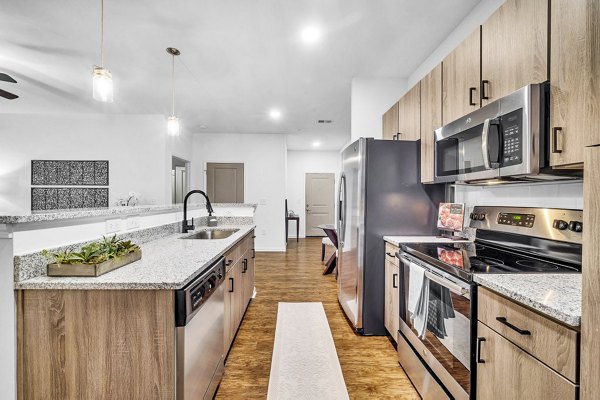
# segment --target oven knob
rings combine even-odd
[[[478,220],[482,221],[485,220],[486,216],[484,213],[482,213],[478,215]]]
[[[574,232],[582,232],[582,222],[576,221],[570,221],[568,227],[568,229]]]
[[[470,213],[470,219],[472,220],[476,220],[477,218],[476,219],[477,214],[473,213]]]
[[[569,224],[565,221],[561,220],[554,220],[553,223],[553,228],[560,230],[564,230],[567,229],[568,225]]]

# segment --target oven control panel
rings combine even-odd
[[[498,214],[497,223],[503,225],[508,225],[521,227],[532,228],[534,224],[535,218],[535,214],[526,214],[510,213],[500,212]]]

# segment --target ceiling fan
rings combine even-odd
[[[18,98],[19,96],[15,94],[0,89],[0,96],[6,99],[11,100]],[[0,81],[8,82],[13,83],[17,83],[17,81],[13,78],[7,74],[3,73],[0,73]]]

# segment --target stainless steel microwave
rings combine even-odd
[[[436,130],[435,135],[435,182],[448,182],[525,181],[568,179],[578,176],[560,176],[548,168],[547,128],[549,83],[528,85],[465,116]]]

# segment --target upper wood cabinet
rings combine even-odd
[[[453,121],[479,108],[480,106],[480,58],[481,46],[480,27],[473,32],[443,60],[442,66],[443,72],[442,93],[443,101],[442,124],[444,125]]]
[[[421,94],[420,89],[420,83],[418,83],[410,89],[398,102],[398,140],[415,141],[419,140],[421,135],[420,126],[420,98]]]
[[[434,180],[434,131],[442,126],[442,64],[441,63],[421,80],[421,110],[420,115],[421,121],[420,125],[421,129],[421,182],[426,183],[432,183]]]
[[[398,133],[398,102],[396,102],[389,110],[384,113],[382,117],[383,133],[383,139],[391,140],[395,139],[395,137]]]
[[[548,80],[548,52],[549,0],[508,0],[482,25],[481,42],[481,93],[482,105],[485,105],[531,83],[539,83]]]
[[[597,128],[600,124],[600,62],[600,23],[600,12],[598,6],[593,6],[594,0],[552,0],[551,5],[551,28],[550,32],[551,48],[550,80],[551,84],[550,129],[551,152],[550,163],[553,167],[569,167],[583,162],[584,146],[600,144],[600,134]]]

